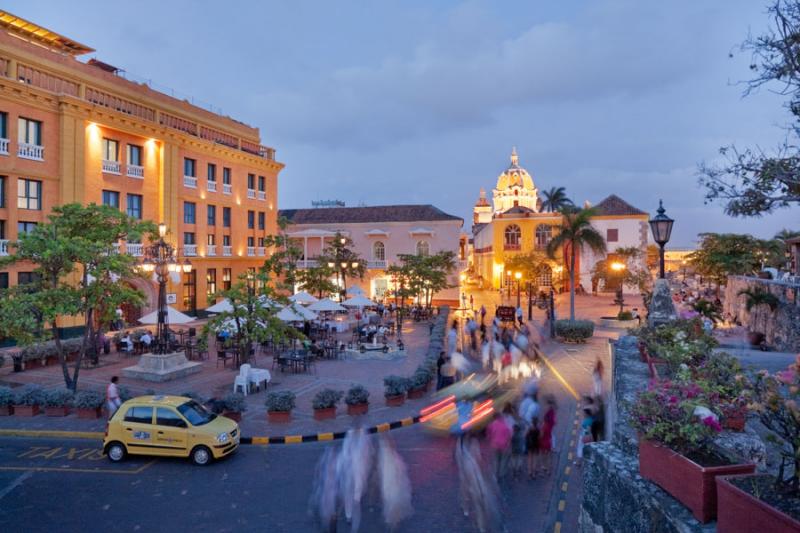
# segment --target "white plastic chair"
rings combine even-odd
[[[237,392],[240,387],[245,397],[248,393],[249,385],[250,365],[248,364],[241,365],[239,374],[235,378],[233,386],[233,392]]]

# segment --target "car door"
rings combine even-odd
[[[170,407],[159,407],[156,409],[155,432],[155,444],[161,448],[166,453],[173,455],[186,455],[187,451],[187,424],[183,417]]]
[[[155,445],[153,431],[153,407],[149,406],[137,406],[135,405],[128,408],[122,423],[125,442],[128,452],[132,454],[148,454],[153,453]]]

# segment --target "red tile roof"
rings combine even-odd
[[[432,205],[397,205],[358,207],[347,207],[279,210],[278,216],[287,218],[293,224],[363,223],[386,222],[446,221],[459,221],[463,224],[463,219],[446,213]]]
[[[597,204],[592,207],[596,210],[598,215],[605,216],[628,215],[648,215],[648,213],[637,208],[628,203],[616,195],[612,194]]]

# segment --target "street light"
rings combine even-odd
[[[621,314],[624,310],[623,282],[620,278],[620,285],[616,291],[616,297],[614,303],[620,306],[620,312]],[[613,271],[621,275],[621,273],[627,268],[624,262],[613,261],[610,266]]]
[[[166,301],[166,287],[170,272],[176,272],[191,273],[192,265],[187,257],[181,262],[178,257],[178,250],[164,240],[167,232],[167,226],[163,222],[158,225],[159,239],[154,243],[144,247],[144,261],[138,266],[142,271],[148,273],[155,272],[159,286],[158,299],[158,314],[157,331],[155,341],[155,354],[168,354],[169,348],[168,315]]]
[[[674,220],[665,215],[665,211],[663,207],[663,201],[659,199],[659,207],[657,211],[657,215],[649,221],[654,240],[660,246],[660,262],[659,266],[660,274],[659,276],[662,280],[665,276],[665,269],[664,248],[666,244],[670,239],[672,229]]]
[[[517,306],[519,309],[520,305],[520,284],[522,276],[522,272],[515,272],[514,277],[516,281],[517,287]]]
[[[510,301],[511,295],[512,275],[512,271],[510,269],[506,271],[507,296]]]

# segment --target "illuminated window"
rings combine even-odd
[[[212,300],[217,290],[216,283],[216,269],[208,269],[206,277],[208,299]]]
[[[378,241],[373,244],[373,259],[381,261],[385,260],[385,246],[383,242]],[[424,254],[419,254],[422,255]]]
[[[416,245],[416,254],[419,256],[428,256],[430,252],[429,242],[425,241],[418,241]]]
[[[223,290],[229,290],[231,287],[231,282],[232,272],[230,268],[224,268],[223,271],[223,281],[222,279],[223,286]]]
[[[546,248],[549,243],[552,239],[552,227],[549,225],[540,225],[536,227],[535,238],[535,247],[538,249],[542,249]]]
[[[515,223],[506,227],[504,234],[504,242],[507,247],[519,247],[521,240],[521,232],[520,228]]]
[[[102,141],[102,156],[105,161],[119,162],[119,142],[113,139],[103,138]]]
[[[20,209],[37,210],[41,210],[42,196],[42,181],[19,178],[18,181],[18,203],[17,207]]]
[[[18,142],[33,145],[42,146],[42,122],[22,117],[18,118]]]

